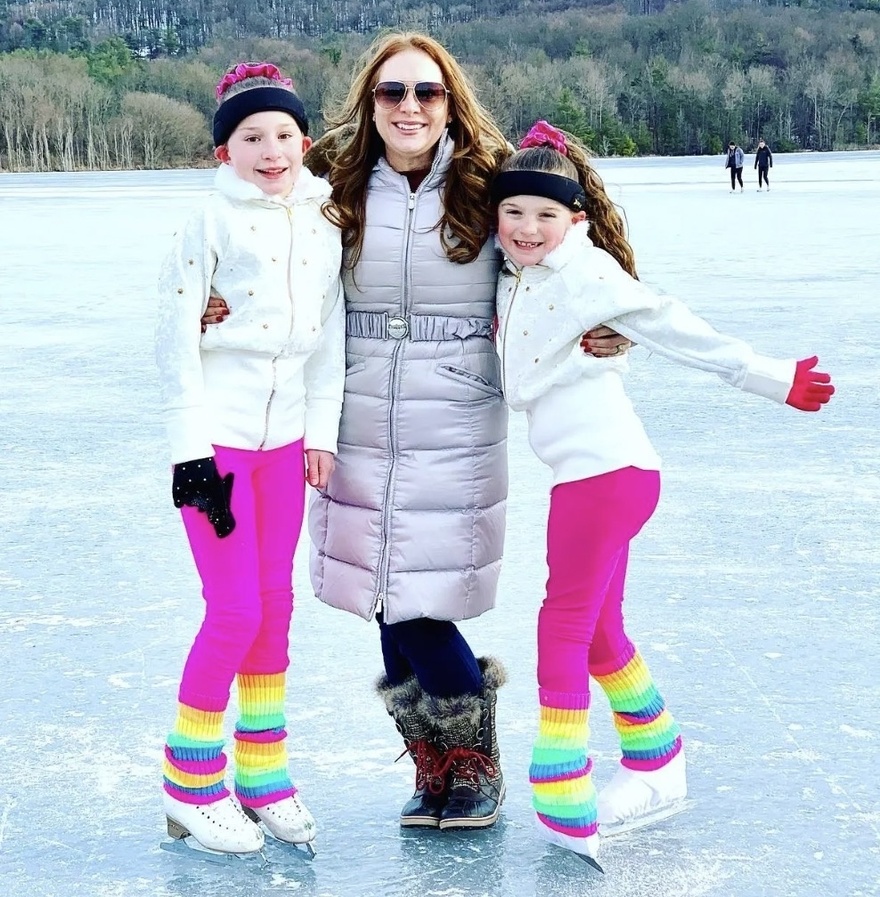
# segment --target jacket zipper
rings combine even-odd
[[[501,379],[502,393],[506,394],[506,369],[507,361],[506,340],[512,314],[513,306],[519,287],[522,275],[522,269],[518,269],[515,274],[516,283],[507,308],[507,312],[505,316],[503,331],[501,334],[501,357],[502,361],[501,372]]]
[[[288,343],[291,339],[293,334],[295,322],[295,306],[292,285],[292,269],[294,249],[293,226],[293,208],[289,206],[286,208],[289,226],[289,235],[290,239],[288,257],[288,276],[287,280],[289,304],[290,304],[290,324],[288,332]]]
[[[399,358],[405,338],[397,341],[393,349],[389,389],[388,418],[388,433],[391,459],[383,495],[382,545],[380,555],[378,588],[374,613],[378,613],[383,610],[390,568],[390,552],[389,548],[391,517],[391,500],[397,456],[397,434],[395,418],[395,397],[399,388],[400,369]],[[405,318],[410,294],[410,278],[411,228],[416,202],[416,193],[410,191],[408,195],[407,213],[405,221],[405,236],[402,279],[403,285],[400,309],[401,316]]]
[[[291,337],[294,325],[294,308],[293,295],[291,287],[291,273],[293,250],[293,226],[292,222],[293,212],[291,207],[286,207],[289,227],[288,274],[287,280],[288,288],[288,295],[291,311],[288,335],[288,343]],[[270,410],[277,388],[277,361],[280,356],[276,355],[272,360],[272,384],[269,396],[265,407],[263,436],[258,450],[263,450],[268,438]]]

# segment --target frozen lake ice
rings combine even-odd
[[[758,193],[754,170],[745,168],[747,191],[731,196],[722,158],[598,161],[611,193],[625,207],[642,279],[683,298],[718,327],[749,339],[759,351],[794,358],[817,353],[839,388],[832,404],[817,415],[798,414],[634,350],[630,391],[664,460],[664,493],[657,514],[634,544],[627,603],[629,624],[687,741],[693,810],[655,827],[604,844],[605,877],[533,836],[527,770],[536,720],[534,625],[545,576],[542,539],[549,477],[527,450],[523,418],[512,417],[510,519],[499,607],[463,628],[477,651],[498,654],[511,674],[498,702],[507,797],[497,828],[475,833],[402,833],[396,819],[413,777],[392,725],[371,688],[381,664],[374,625],[321,606],[309,592],[304,541],[299,552],[288,708],[293,774],[320,827],[317,860],[275,872],[212,866],[159,851],[164,829],[160,800],[162,746],[173,717],[178,676],[202,609],[198,583],[170,494],[164,435],[158,416],[152,345],[155,273],[171,232],[211,179],[210,171],[0,175],[0,743],[0,883],[5,897],[80,895],[91,897],[201,897],[293,893],[307,897],[517,897],[597,894],[603,897],[866,897],[880,894],[880,625],[880,263],[880,153],[775,156],[771,193]],[[597,785],[613,771],[617,741],[600,691],[591,718]]]

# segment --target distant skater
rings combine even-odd
[[[725,167],[730,169],[731,192],[735,192],[737,181],[741,192],[743,191],[743,184],[742,173],[744,165],[744,151],[731,140],[727,151]]]
[[[768,192],[770,189],[768,173],[773,164],[772,154],[762,137],[759,141],[755,161],[755,168],[758,172],[759,193],[762,189],[762,183],[765,184]]]

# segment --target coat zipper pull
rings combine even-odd
[[[409,195],[408,210],[413,210],[415,205],[416,195],[413,191]]]
[[[377,597],[377,600],[375,610],[375,614],[380,614],[383,610],[384,598],[383,593],[380,592]]]

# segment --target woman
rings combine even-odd
[[[385,671],[376,686],[416,765],[416,790],[401,812],[401,826],[483,828],[496,822],[505,791],[495,727],[496,691],[506,677],[496,658],[477,659],[454,623],[493,608],[503,548],[507,488],[506,417],[494,344],[495,288],[500,259],[491,236],[490,182],[511,149],[477,98],[460,66],[440,44],[423,34],[384,35],[368,50],[340,112],[305,160],[314,172],[328,175],[333,190],[330,218],[344,230],[343,275],[347,313],[347,372],[336,467],[327,488],[312,503],[308,520],[313,549],[311,572],[316,595],[329,605],[378,620]],[[593,334],[597,354],[616,354],[629,342],[604,328]]]

